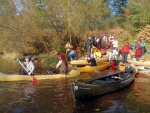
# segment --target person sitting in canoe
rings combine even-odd
[[[58,53],[57,56],[58,54],[59,61],[56,66],[56,69],[58,69],[59,67],[60,73],[64,74],[64,78],[65,77],[68,71],[68,64],[65,57],[62,53]]]
[[[89,58],[87,60],[88,63],[90,63],[89,66],[97,66],[97,64],[93,54],[91,54]]]
[[[30,56],[26,56],[25,61],[26,62],[21,62],[22,66],[24,66],[24,69],[20,69],[19,72],[21,75],[33,75],[34,74],[34,70],[35,68],[34,64],[31,60],[31,57]]]

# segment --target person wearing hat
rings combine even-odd
[[[61,74],[65,74],[64,75],[65,78],[68,71],[68,64],[65,57],[62,53],[58,53],[57,55],[58,55],[59,60],[56,66],[56,69],[59,69]]]
[[[26,68],[24,69],[20,69],[19,72],[21,75],[33,75],[34,73],[34,71],[35,67],[32,61],[31,62],[31,57],[30,56],[26,56],[25,58],[25,62],[22,62],[22,65]]]

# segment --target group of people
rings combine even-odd
[[[65,46],[67,59],[69,61],[73,60],[77,60],[78,58],[78,53],[77,49],[74,48],[72,44],[69,43],[71,42],[67,42]]]
[[[138,61],[140,57],[141,59],[142,55],[144,55],[146,51],[146,44],[143,39],[142,41],[141,41],[139,41],[137,45],[133,45],[128,43],[128,42],[122,46],[121,50],[117,51],[117,49],[115,49],[111,50],[110,56],[109,59],[110,61],[110,58],[113,58],[113,60],[117,60],[120,54],[122,58],[122,62],[125,63],[127,63],[127,59],[134,60]]]
[[[107,40],[109,43],[110,52],[109,56],[109,60],[116,59],[117,59],[119,54],[118,49],[118,42],[116,38],[115,38],[111,35],[108,37],[104,36],[102,41],[101,38],[96,37],[92,36],[89,37],[87,41],[87,53],[88,61],[93,61],[93,63],[91,63],[91,65],[95,64],[96,65],[94,62],[96,61],[94,60],[93,60],[95,56],[92,52],[91,54],[92,48],[94,45],[99,51],[102,46],[101,45],[102,42]]]
[[[140,57],[145,54],[146,50],[146,44],[144,40],[139,41],[137,45],[132,45],[128,43],[122,46],[121,50],[118,50],[118,43],[117,39],[112,36],[111,36],[109,40],[110,44],[109,44],[110,46],[109,61],[113,60],[117,60],[120,54],[122,57],[122,61],[123,63],[127,63],[127,60],[128,58],[132,60],[133,59],[139,60]],[[63,53],[58,53],[57,55],[59,59],[59,60],[55,68],[60,70],[60,73],[63,73],[65,77],[68,71],[68,65],[67,61],[76,60],[78,59],[78,54],[76,49],[74,49],[72,45],[68,42],[67,43],[65,46],[66,51],[66,55],[62,54]],[[91,63],[90,64],[90,66],[94,66],[98,65],[96,63],[95,55],[92,53],[91,52],[92,46],[94,46],[98,48],[98,50],[101,46],[101,42],[97,37],[91,36],[93,37],[89,37],[87,41],[87,62]],[[33,62],[32,61],[30,56],[26,56],[25,61],[26,62],[22,62],[22,65],[26,67],[18,72],[22,75],[33,75],[35,67]],[[135,54],[134,52],[135,50]],[[67,60],[66,59],[67,56]]]
[[[32,61],[30,56],[26,56],[25,58],[25,62],[20,62],[21,64],[24,68],[19,70],[19,73],[22,75],[33,75],[34,73],[35,67],[33,62]],[[59,60],[57,64],[56,65],[55,69],[59,69],[60,73],[64,74],[64,78],[68,72],[68,64],[64,54],[60,53],[57,53],[58,58]]]
[[[146,44],[144,40],[143,39],[139,41],[137,45],[129,44],[128,42],[122,46],[121,50],[118,50],[118,45],[119,45],[118,41],[114,36],[110,35],[107,38],[104,34],[103,39],[102,41],[106,41],[109,45],[110,50],[109,55],[109,61],[113,60],[117,60],[120,55],[121,55],[122,59],[123,64],[124,63],[127,63],[127,59],[129,59],[134,60],[134,59],[138,61],[139,59],[140,57],[141,59],[142,55],[144,55],[146,51]],[[94,59],[95,54],[94,56],[93,53],[91,53],[92,46],[94,46],[98,48],[99,49],[98,47],[101,47],[101,40],[99,39],[100,42],[99,43],[95,43],[97,39],[97,37],[92,36],[88,38],[87,43],[87,55],[89,61],[94,61],[92,62],[96,65],[94,62],[96,61],[92,60],[89,60],[90,59]]]
[[[140,40],[142,41],[139,41],[137,45],[131,45],[128,43],[123,46],[121,50],[122,57],[122,61],[123,63],[127,63],[127,59],[134,60],[138,61],[145,53],[147,51],[146,48],[146,44],[144,40]]]

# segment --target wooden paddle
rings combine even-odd
[[[28,74],[28,75],[32,77],[32,82],[33,84],[37,84],[38,82],[38,81],[35,77],[30,75],[29,71],[30,70],[24,67],[24,66],[18,58],[17,60],[19,63],[25,70]]]

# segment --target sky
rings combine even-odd
[[[21,0],[13,0],[14,3],[16,7],[16,15],[20,15],[19,14],[23,9],[23,5],[21,4]]]

